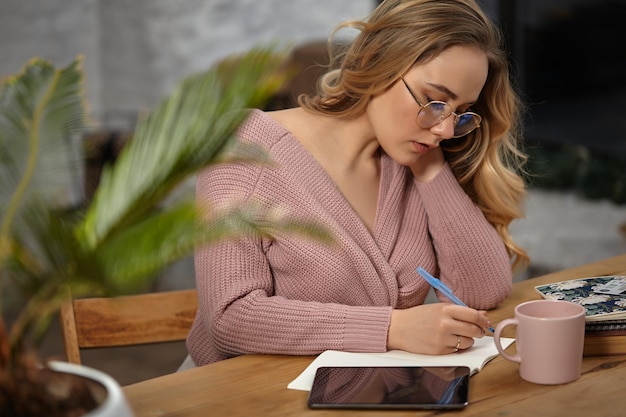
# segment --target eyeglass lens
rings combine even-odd
[[[417,117],[419,125],[424,128],[430,128],[444,121],[447,117],[452,115],[447,104],[443,102],[429,102],[422,108]],[[463,113],[455,117],[455,123],[453,135],[457,137],[463,136],[469,133],[477,127],[480,123],[476,115],[469,113]]]

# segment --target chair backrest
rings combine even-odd
[[[67,360],[73,363],[81,364],[80,349],[89,348],[123,346],[176,341],[180,341],[185,339],[193,322],[197,308],[197,293],[195,289],[160,292],[126,296],[74,299],[62,306],[60,313],[60,321]]]

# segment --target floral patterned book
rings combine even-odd
[[[583,305],[586,310],[586,317],[587,322],[595,322],[611,320],[619,320],[626,319],[626,276],[599,276],[595,277],[582,278],[538,286],[534,288],[545,298],[549,299],[564,300],[574,302]]]

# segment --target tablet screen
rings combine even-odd
[[[464,408],[468,403],[468,394],[470,371],[469,367],[440,366],[424,367],[403,366],[401,367],[318,367],[307,405],[312,408],[382,408],[405,409],[445,409]]]

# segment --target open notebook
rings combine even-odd
[[[288,389],[310,391],[318,367],[325,366],[468,366],[472,375],[483,368],[485,364],[498,355],[498,352],[492,337],[484,337],[476,340],[474,346],[466,350],[446,355],[428,355],[408,353],[404,351],[394,350],[382,353],[358,353],[328,350],[322,353],[295,379],[288,385]],[[501,344],[504,350],[515,341],[510,338],[500,338]]]

